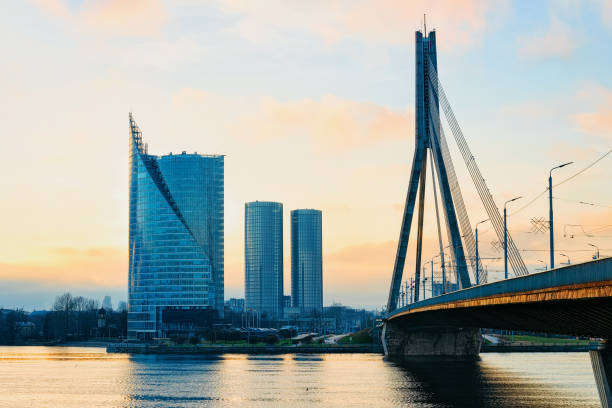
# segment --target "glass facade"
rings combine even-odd
[[[245,204],[245,305],[247,310],[253,309],[274,319],[282,318],[283,304],[283,207],[281,203],[256,201]]]
[[[148,154],[141,132],[130,114],[129,232],[128,338],[149,338],[166,336],[161,318],[165,310],[215,309],[222,315],[223,311],[224,265],[224,225],[224,157],[193,154],[168,155],[160,157]]]
[[[300,209],[291,211],[291,294],[293,308],[299,308],[301,313],[307,314],[316,311],[321,312],[323,303],[322,272],[322,211],[311,209]]]

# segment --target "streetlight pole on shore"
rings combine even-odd
[[[548,178],[549,186],[548,188],[549,192],[549,231],[550,253],[550,261],[551,269],[554,269],[554,234],[553,213],[552,180],[552,171],[556,169],[564,167],[573,163],[574,162],[569,162],[562,164],[552,168],[549,172],[549,180]]]
[[[508,279],[508,264],[507,241],[507,204],[523,197],[519,196],[512,199],[508,200],[504,203],[504,275],[505,279]]]

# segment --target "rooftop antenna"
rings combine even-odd
[[[427,37],[426,22],[426,14],[424,14],[424,36]]]

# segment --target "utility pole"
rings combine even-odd
[[[476,223],[475,230],[475,255],[476,259],[475,260],[476,264],[475,269],[476,267],[476,285],[479,285],[480,281],[479,276],[479,258],[478,237],[478,225],[487,221],[489,220],[487,219]]]
[[[504,203],[504,275],[505,279],[508,279],[508,257],[507,232],[507,209],[506,207],[508,203],[515,201],[523,197],[521,196],[508,200]]]
[[[552,168],[549,172],[549,180],[548,178],[549,185],[548,190],[549,188],[549,230],[550,252],[550,261],[551,269],[554,269],[554,235],[553,212],[553,207],[552,184],[552,171],[559,168],[564,167],[574,162],[568,162],[563,164],[562,164]]]
[[[432,296],[430,297],[434,297],[434,280],[433,263],[433,257],[430,262],[431,262],[431,288]]]

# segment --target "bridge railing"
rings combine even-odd
[[[463,289],[453,292],[412,303],[396,310],[387,317],[409,310],[450,302],[500,295],[507,293],[515,293],[541,289],[612,280],[612,257],[565,266],[544,272],[509,279]]]

